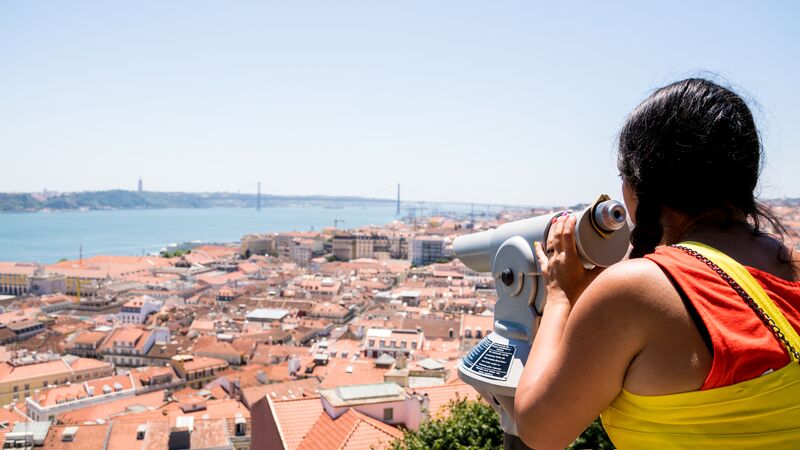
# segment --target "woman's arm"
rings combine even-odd
[[[526,444],[537,449],[563,448],[575,439],[620,392],[628,366],[647,340],[646,324],[652,313],[641,300],[646,297],[648,284],[652,282],[652,266],[648,261],[640,260],[625,261],[607,269],[585,288],[572,286],[566,289],[578,297],[572,299],[558,286],[581,276],[574,271],[582,270],[573,239],[575,219],[564,219],[560,226],[554,225],[554,241],[547,243],[555,252],[548,259],[537,245],[540,260],[547,259],[543,267],[548,279],[548,298],[545,311],[515,396],[515,418],[519,435]]]

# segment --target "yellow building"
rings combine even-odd
[[[113,364],[93,359],[82,358],[71,355],[62,356],[50,354],[29,355],[22,352],[7,362],[0,363],[0,405],[4,405],[22,400],[33,395],[45,387],[79,382],[113,375]]]
[[[34,274],[36,270],[36,266],[32,264],[5,262],[0,262],[0,295],[23,295],[27,293],[29,288],[29,277]]]
[[[206,357],[200,357],[196,358],[192,355],[177,355],[171,358],[171,364],[180,378],[185,380],[187,386],[195,389],[199,389],[209,382],[217,378],[218,373],[228,368],[228,363],[221,359]]]

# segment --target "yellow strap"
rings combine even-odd
[[[761,286],[745,267],[724,253],[712,247],[702,243],[691,241],[686,241],[678,245],[694,250],[710,260],[718,266],[742,287],[771,319],[795,349],[800,351],[800,337],[776,305],[769,297]],[[789,352],[791,360],[799,362],[791,352]]]

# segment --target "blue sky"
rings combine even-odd
[[[258,180],[266,193],[369,195],[391,198],[395,182],[409,186],[403,195],[413,199],[543,205],[589,202],[599,192],[619,193],[613,141],[627,113],[656,87],[687,76],[715,72],[753,102],[768,157],[761,188],[762,197],[800,196],[800,126],[799,90],[800,9],[795,2],[678,2],[647,6],[626,2],[317,1],[275,2],[213,1],[72,2],[19,0],[0,3],[0,150],[2,157],[1,191],[133,189],[140,174],[147,189],[174,191],[254,190]]]

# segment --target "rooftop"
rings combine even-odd
[[[395,383],[378,383],[376,384],[341,386],[329,389],[321,389],[319,392],[321,397],[325,399],[331,406],[336,407],[351,406],[392,401],[400,401],[406,398],[405,392],[400,386]]]
[[[331,449],[368,450],[388,447],[388,443],[402,436],[402,431],[363,414],[353,409],[349,410],[335,419],[331,418],[328,414],[323,413],[297,448],[297,450],[327,450]]]
[[[256,309],[247,314],[247,320],[280,320],[289,314],[289,310],[279,309],[269,309],[259,308],[261,309]]]

